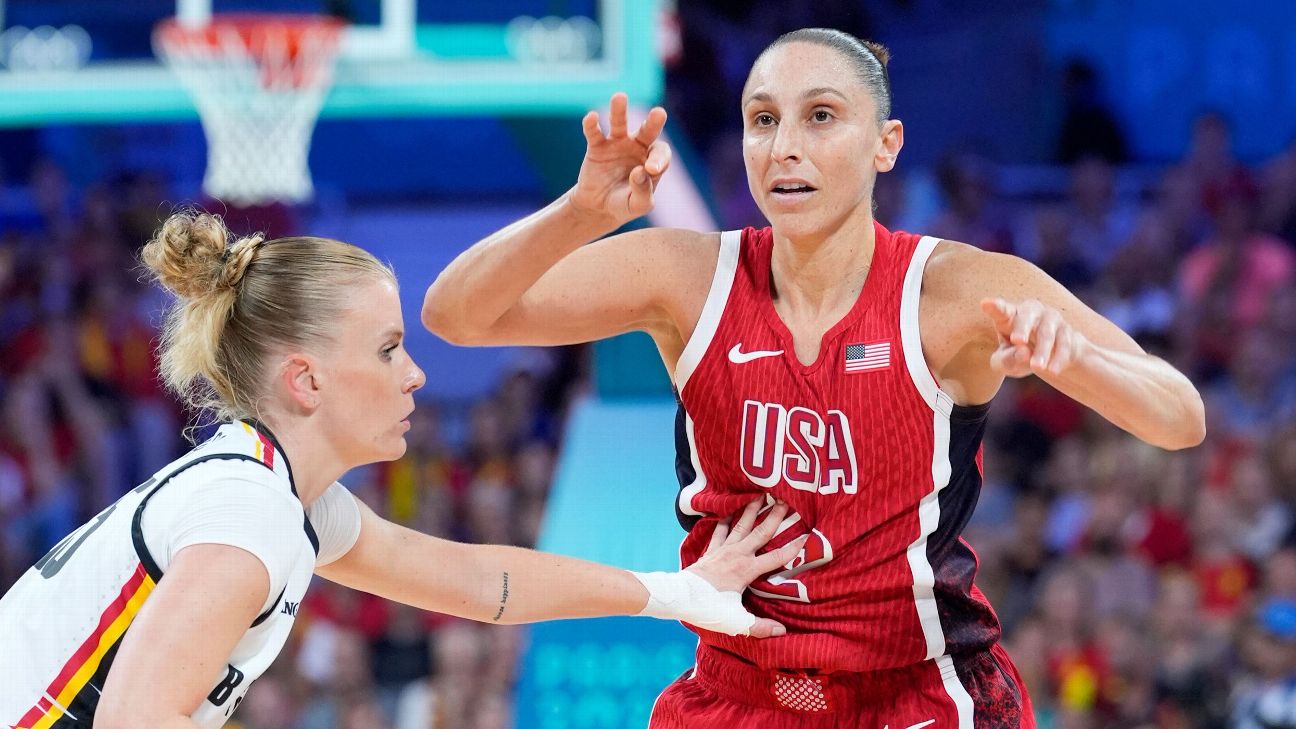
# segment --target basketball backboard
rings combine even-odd
[[[639,102],[655,102],[661,94],[661,72],[656,50],[659,3],[655,0],[477,0],[455,3],[444,0],[133,0],[126,2],[71,0],[0,0],[0,127],[74,121],[98,122],[182,119],[196,116],[192,101],[167,68],[157,62],[150,39],[153,25],[169,16],[199,24],[213,13],[259,12],[326,13],[343,17],[352,23],[345,32],[334,84],[323,109],[324,117],[387,116],[470,113],[576,113],[603,103],[612,92],[623,89]]]

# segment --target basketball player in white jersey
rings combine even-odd
[[[335,480],[350,468],[403,455],[414,393],[425,377],[401,346],[403,326],[394,273],[369,254],[351,245],[322,238],[242,239],[231,245],[222,221],[212,216],[181,213],[171,217],[142,252],[146,265],[179,298],[167,317],[162,344],[162,376],[189,404],[210,410],[225,423],[213,437],[171,464],[62,541],[0,598],[0,726],[33,729],[107,727],[169,729],[220,727],[283,646],[313,574],[410,605],[486,622],[509,623],[605,615],[643,615],[682,620],[727,633],[764,637],[784,633],[783,625],[749,615],[738,596],[748,582],[791,558],[799,544],[755,558],[787,511],[782,506],[758,525],[755,502],[731,526],[717,528],[708,557],[686,572],[641,574],[516,548],[457,544],[423,535],[380,519]]]

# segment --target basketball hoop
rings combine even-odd
[[[332,17],[265,14],[214,15],[206,25],[190,26],[173,19],[163,20],[154,30],[155,53],[172,68],[196,102],[208,144],[208,161],[203,183],[204,192],[214,198],[240,206],[279,202],[297,203],[309,200],[313,193],[307,159],[312,131],[331,83],[343,22]]]

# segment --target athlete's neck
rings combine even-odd
[[[357,464],[345,463],[326,434],[313,432],[309,418],[279,417],[266,413],[264,423],[274,435],[291,466],[295,488],[299,499],[304,506],[309,507],[329,486]]]
[[[857,299],[867,278],[874,255],[876,237],[872,215],[867,213],[858,220],[852,219],[826,235],[795,237],[783,235],[775,227],[771,266],[773,294],[781,312],[796,312],[796,318],[814,319],[848,311]]]

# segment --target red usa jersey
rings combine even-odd
[[[925,363],[919,331],[918,305],[924,267],[938,239],[890,231],[875,223],[876,250],[863,290],[850,312],[823,336],[817,361],[807,366],[796,359],[792,336],[776,312],[770,295],[771,229],[722,233],[718,265],[702,314],[676,368],[678,515],[688,533],[681,547],[682,564],[690,565],[702,555],[717,519],[732,515],[757,496],[784,500],[792,510],[769,549],[808,533],[811,537],[797,559],[753,584],[744,600],[753,613],[783,622],[789,635],[765,640],[726,636],[694,628],[704,643],[732,652],[764,668],[865,671],[897,667],[993,645],[1001,633],[996,616],[973,582],[978,558],[959,536],[974,508],[981,484],[980,449],[988,406],[958,407],[940,388]]]

